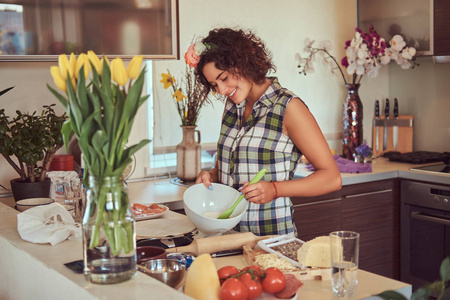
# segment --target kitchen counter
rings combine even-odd
[[[345,173],[341,173],[343,186],[348,185],[388,179],[399,178],[409,179],[429,182],[433,183],[450,184],[450,174],[436,174],[410,170],[410,168],[431,164],[414,164],[395,162],[390,162],[387,158],[381,157],[373,160],[371,173],[359,173],[355,174]],[[169,179],[161,179],[159,180],[153,180],[130,182],[128,183],[129,189],[129,195],[132,202],[153,203],[163,203],[169,206],[171,210],[184,208],[181,201],[184,192],[188,187],[171,183]],[[313,172],[307,170],[305,164],[299,164],[295,174],[296,178],[306,177]]]
[[[179,292],[140,272],[133,279],[122,283],[111,285],[98,285],[87,282],[82,274],[77,274],[66,268],[64,263],[82,259],[82,248],[80,240],[68,240],[53,246],[46,244],[35,244],[27,242],[21,239],[17,231],[17,216],[19,212],[0,202],[0,299],[140,299],[191,299]],[[406,284],[360,270],[359,275],[358,299],[363,299],[386,290],[397,290],[408,297],[411,293],[411,286]],[[317,299],[331,299],[331,281],[309,280],[304,282],[304,286],[299,291],[302,300]],[[242,255],[214,259],[217,267],[228,265],[234,265],[239,268],[246,266]],[[163,218],[169,219],[184,217],[173,212],[168,212]]]
[[[385,158],[381,157],[373,160],[371,173],[341,173],[343,186],[348,185],[397,178],[401,178],[443,184],[450,184],[450,174],[437,174],[410,170],[410,168],[419,166],[430,165],[430,163],[426,164],[415,164],[392,162]],[[161,203],[166,205],[172,210],[184,209],[182,201],[184,191],[189,187],[182,185],[172,183],[170,178],[157,179],[151,178],[144,180],[134,180],[128,182],[129,199],[133,203]],[[304,164],[299,164],[295,174],[295,178],[305,177],[313,173],[308,170]],[[10,197],[1,196],[0,201],[12,207],[14,206],[14,200]]]

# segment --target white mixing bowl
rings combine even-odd
[[[228,219],[216,219],[219,215],[231,207],[241,194],[238,191],[226,185],[213,183],[213,190],[209,190],[203,183],[191,186],[184,192],[183,199],[185,212],[190,221],[196,226],[200,233],[207,235],[211,235],[217,233],[222,233],[230,230],[239,223],[247,207],[248,203],[244,197],[241,201],[232,214]]]

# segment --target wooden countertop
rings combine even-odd
[[[353,299],[381,299],[373,296],[387,290],[394,290],[404,295],[408,300],[411,296],[411,285],[381,276],[362,270],[358,270],[358,287],[356,297]],[[323,300],[334,299],[332,293],[330,280],[306,280],[302,282],[305,284],[299,289],[297,299],[306,300]],[[243,256],[239,255],[240,256],[233,256],[217,258],[213,259],[218,269],[224,266],[233,265],[241,269],[247,265]]]
[[[53,246],[49,244],[35,244],[27,242],[21,239],[17,231],[17,216],[19,212],[0,202],[0,267],[0,299],[132,299],[148,299],[150,290],[152,298],[167,299],[190,299],[190,298],[150,277],[139,272],[134,279],[122,283],[111,285],[98,285],[88,283],[81,274],[77,274],[66,268],[63,264],[82,258],[81,240],[68,240]],[[407,284],[376,275],[365,271],[359,271],[359,278],[358,299],[362,299],[386,290],[397,290],[408,296],[411,292],[411,286]],[[305,282],[299,293],[302,300],[317,299],[332,299],[330,281],[323,281],[313,280]],[[242,269],[246,264],[242,255],[226,257],[214,258],[217,268],[231,264]],[[187,217],[171,212],[163,216],[168,221]]]

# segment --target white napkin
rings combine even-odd
[[[18,223],[18,231],[22,239],[34,243],[50,243],[51,245],[55,245],[67,239],[81,239],[81,228],[77,227],[73,218],[69,212],[60,203],[53,203],[48,205],[33,207],[17,215]]]

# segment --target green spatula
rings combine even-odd
[[[230,217],[230,216],[243,198],[246,195],[242,194],[231,207],[219,216],[218,219],[226,219]],[[259,182],[261,179],[265,174],[267,170],[264,168],[263,168],[256,174],[249,184],[250,185]]]

